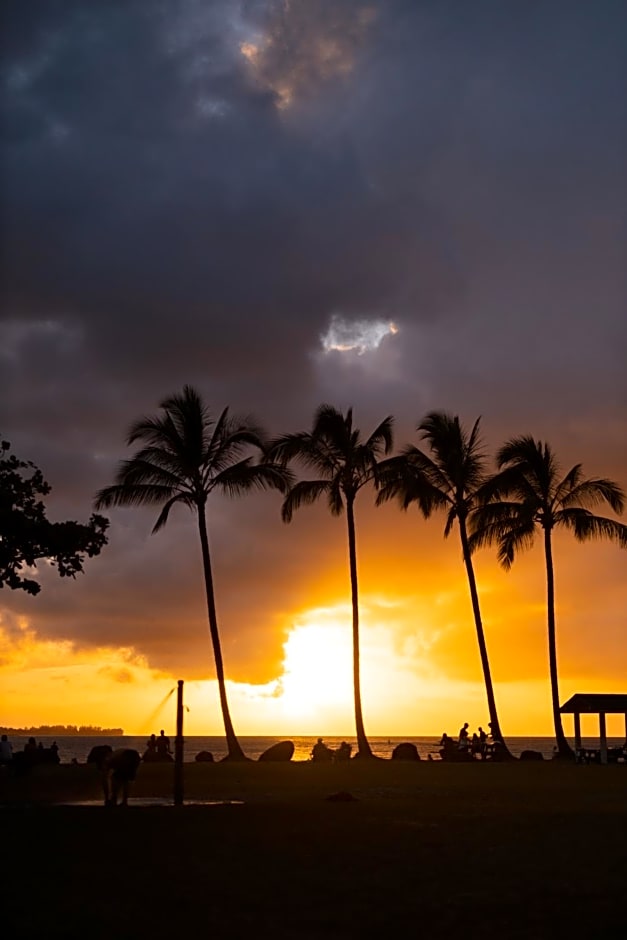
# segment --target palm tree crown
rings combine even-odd
[[[252,456],[243,456],[251,447],[263,453],[265,445],[264,432],[251,419],[230,416],[228,406],[215,421],[196,390],[186,384],[182,394],[169,397],[159,403],[164,415],[141,418],[132,425],[127,436],[128,446],[141,441],[144,445],[131,458],[120,463],[114,485],[102,489],[96,496],[96,505],[100,507],[154,505],[161,505],[162,509],[153,528],[155,533],[166,525],[172,506],[178,502],[193,510],[204,507],[210,493],[217,488],[231,496],[241,495],[251,490],[275,488],[285,492],[291,480],[282,467],[268,462],[255,463]]]
[[[160,405],[163,413],[155,417],[144,417],[132,424],[126,443],[142,445],[130,459],[121,462],[115,477],[115,484],[104,488],[96,496],[96,506],[162,506],[152,532],[157,532],[166,525],[172,507],[180,502],[196,513],[201,545],[210,630],[229,755],[232,759],[242,759],[244,755],[235,735],[229,713],[217,617],[206,520],[206,504],[209,496],[215,489],[234,497],[254,490],[277,489],[285,493],[291,481],[291,474],[283,467],[265,460],[257,463],[247,452],[252,448],[264,456],[265,446],[263,431],[250,419],[230,416],[227,408],[214,420],[195,389],[185,385],[182,394],[165,398]]]
[[[431,456],[412,444],[404,448],[401,457],[391,458],[382,469],[385,479],[378,497],[380,502],[396,497],[404,509],[416,502],[427,518],[437,509],[447,510],[444,534],[447,538],[452,530],[456,519],[465,519],[473,509],[477,490],[486,478],[484,453],[479,433],[480,417],[475,422],[469,434],[462,425],[459,417],[435,411],[426,415],[417,428],[423,438],[429,445]]]
[[[285,522],[290,522],[294,513],[300,506],[313,503],[320,498],[325,498],[332,514],[338,516],[346,511],[347,521],[353,620],[353,675],[358,757],[373,757],[365,732],[361,704],[359,657],[359,611],[354,504],[358,491],[371,482],[378,486],[379,458],[390,452],[393,442],[393,419],[388,415],[364,442],[359,430],[353,427],[352,408],[344,414],[328,404],[323,404],[316,410],[311,431],[285,435],[273,442],[269,451],[270,458],[283,464],[295,460],[319,475],[316,479],[299,481],[290,490],[283,503],[282,517]]]
[[[393,420],[391,416],[386,417],[364,443],[361,439],[360,430],[353,428],[353,415],[350,407],[345,416],[331,405],[323,404],[316,411],[311,431],[284,435],[272,442],[269,452],[273,460],[283,464],[293,460],[318,473],[320,478],[310,481],[300,481],[291,488],[283,504],[282,517],[285,522],[291,521],[293,514],[301,505],[310,504],[325,495],[332,515],[341,515],[347,501],[352,501],[363,486],[376,479],[378,459],[391,450],[393,441]]]
[[[500,728],[494,694],[468,534],[467,523],[477,504],[477,495],[486,479],[484,452],[479,430],[480,418],[476,420],[469,433],[461,423],[459,417],[440,411],[433,411],[426,415],[416,428],[429,446],[430,454],[412,445],[407,446],[400,457],[390,458],[380,469],[382,482],[377,501],[382,502],[396,497],[404,510],[415,502],[427,519],[438,509],[446,513],[444,536],[448,537],[457,521],[462,547],[462,555],[466,569],[485,685],[493,739],[501,745],[501,756],[509,757]]]
[[[507,441],[498,451],[497,464],[501,472],[486,483],[481,492],[483,507],[474,522],[472,540],[474,546],[498,542],[498,559],[505,569],[509,570],[518,551],[531,547],[537,527],[546,530],[564,528],[572,531],[577,540],[608,539],[618,542],[621,547],[627,547],[627,526],[613,519],[595,515],[591,509],[605,503],[618,515],[624,510],[624,492],[618,484],[606,478],[584,478],[581,464],[575,464],[563,478],[556,457],[549,444],[524,435]]]

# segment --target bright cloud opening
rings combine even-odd
[[[394,322],[379,319],[369,320],[365,319],[351,320],[346,319],[340,315],[334,314],[331,319],[327,332],[321,336],[321,340],[324,351],[354,352],[360,356],[367,352],[376,350],[386,336],[397,334],[399,330]]]

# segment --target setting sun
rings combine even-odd
[[[352,666],[350,627],[334,619],[332,611],[328,622],[304,623],[296,625],[289,635],[285,645],[284,672],[280,680],[281,692],[280,698],[286,714],[293,716],[309,717],[322,714],[329,710],[342,711],[350,707],[352,699],[350,681]],[[320,611],[313,614],[322,618],[326,612]]]

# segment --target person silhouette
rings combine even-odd
[[[458,745],[460,748],[464,748],[468,747],[468,742],[469,734],[468,729],[469,725],[467,721],[459,731]]]
[[[105,806],[114,807],[118,805],[118,800],[121,796],[120,805],[127,806],[128,802],[130,781],[134,781],[141,761],[139,753],[133,749],[118,749],[107,756],[104,761],[102,771],[102,780]]]
[[[157,754],[162,758],[169,756],[171,752],[170,744],[170,740],[165,734],[163,728],[160,732],[159,737],[156,742]]]
[[[351,756],[352,746],[345,741],[342,741],[339,747],[335,752],[334,759],[336,761],[342,761],[349,760]]]
[[[11,763],[13,757],[12,750],[12,746],[8,739],[7,734],[2,734],[0,742],[0,764],[7,765]]]
[[[316,743],[313,748],[311,754],[311,759],[314,761],[330,761],[333,757],[333,753],[324,743],[322,738],[318,738]]]

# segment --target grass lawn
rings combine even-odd
[[[51,805],[50,801],[98,798],[98,777],[87,766],[51,768],[24,781],[0,781],[0,817],[4,847],[1,876],[6,937],[161,937],[184,936],[296,938],[359,938],[377,935],[440,938],[497,934],[505,938],[603,938],[627,933],[627,768],[544,764],[445,765],[441,763],[351,762],[345,765],[251,764],[186,765],[186,796],[190,799],[243,800],[243,805],[136,807],[117,808]],[[162,796],[171,792],[172,766],[148,765],[141,767],[132,796]],[[324,797],[346,790],[358,798],[353,802],[330,802]]]

